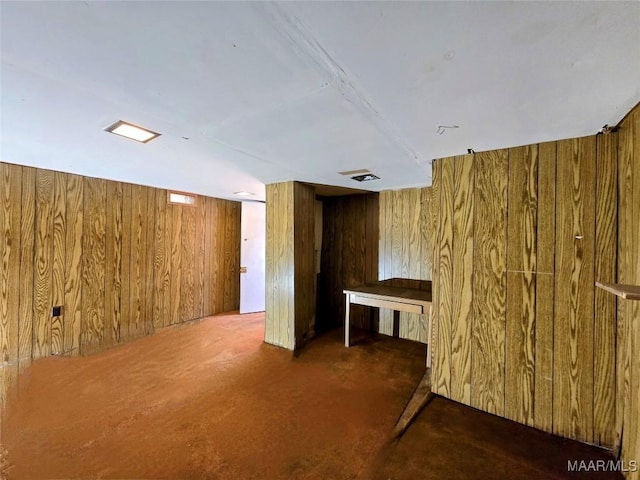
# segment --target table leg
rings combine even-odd
[[[350,294],[345,294],[345,302],[346,300],[345,307],[345,346],[350,348]]]
[[[432,309],[433,311],[432,304],[429,309],[428,328],[428,335],[427,339],[428,343],[427,346],[427,350],[426,367],[431,369],[432,361],[432,344],[433,340],[432,333]]]

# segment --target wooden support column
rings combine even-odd
[[[265,342],[292,350],[300,347],[313,333],[313,326],[315,322],[315,269],[314,230],[315,188],[295,181],[266,185],[266,293]]]

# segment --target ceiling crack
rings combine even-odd
[[[410,146],[408,140],[383,115],[356,80],[354,76],[349,74],[345,69],[323,46],[299,17],[287,13],[279,4],[270,2],[262,2],[257,5],[271,25],[280,35],[286,43],[290,47],[301,57],[311,62],[318,72],[325,77],[360,114],[374,125],[376,129],[394,144],[407,154],[410,159],[420,165],[422,161],[417,151]]]

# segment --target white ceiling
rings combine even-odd
[[[640,2],[301,2],[279,3],[204,2],[28,2],[1,1],[1,161],[10,162],[228,198],[237,190],[249,190],[263,200],[265,183],[294,180],[378,190],[431,184],[430,159],[463,153],[470,147],[477,151],[592,134],[605,123],[614,124],[640,100]],[[144,145],[105,133],[103,129],[120,118],[162,133],[161,138]],[[336,172],[368,168],[382,179],[360,185]],[[439,134],[438,126],[459,126]]]

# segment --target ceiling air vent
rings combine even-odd
[[[359,175],[351,177],[351,179],[360,182],[370,181],[379,179],[379,177],[372,173],[366,173],[368,174]]]

